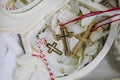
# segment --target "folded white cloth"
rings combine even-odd
[[[13,72],[16,66],[16,57],[23,54],[23,51],[18,42],[17,43],[18,37],[17,36],[13,36],[5,34],[0,34],[0,80],[13,80],[12,77]]]

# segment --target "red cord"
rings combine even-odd
[[[68,24],[76,21],[81,20],[85,18],[93,16],[104,13],[109,12],[120,10],[120,7],[116,7],[118,8],[113,8],[108,10],[102,11],[97,11],[86,14],[78,17],[74,19],[64,23],[60,24],[58,24],[62,27]]]
[[[116,14],[114,15],[109,17],[96,23],[95,23],[93,28],[91,29],[91,33],[92,32],[98,29],[99,28],[104,26],[105,25],[109,24],[113,22],[119,21],[119,19],[114,20],[100,25],[99,26],[97,25],[103,22],[113,18],[114,17],[119,16],[120,14]]]
[[[113,15],[107,18],[96,23],[93,25],[95,26],[100,23],[105,21],[109,19],[117,16],[120,15],[120,14],[117,14]]]
[[[116,19],[116,20],[111,21],[101,25],[96,27],[92,29],[91,28],[91,32],[92,32],[98,29],[99,28],[104,26],[105,25],[115,22],[120,21],[120,19]]]
[[[17,10],[19,8],[15,7],[7,7],[7,6],[2,4],[2,7],[8,10],[12,10],[10,11],[14,10]]]
[[[49,64],[48,60],[47,60],[45,55],[43,51],[42,49],[41,51],[41,46],[42,44],[46,44],[47,42],[48,41],[44,38],[42,38],[38,40],[37,43],[37,47],[38,47],[40,51],[39,50],[39,55],[35,54],[32,54],[32,56],[40,58],[46,65],[46,67],[49,73],[50,79],[51,80],[55,80],[53,72],[52,72],[50,67],[48,66]]]

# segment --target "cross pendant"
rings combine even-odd
[[[65,55],[70,55],[71,53],[68,39],[72,37],[73,36],[73,32],[68,32],[67,28],[65,27],[61,27],[60,30],[61,30],[61,34],[59,35],[57,35],[55,36],[57,40],[61,40],[60,39],[63,41],[64,47]]]
[[[88,39],[91,33],[90,31],[92,28],[94,24],[93,25],[93,21],[88,27],[86,31],[81,35],[77,34],[79,35],[75,35],[74,34],[75,38],[79,39],[79,41],[74,48],[72,52],[72,56],[76,56],[77,54],[84,45],[86,46],[87,44],[88,46],[92,44],[92,41]]]
[[[62,52],[58,49],[56,48],[57,44],[55,41],[53,44],[47,43],[47,47],[49,48],[48,53],[52,53],[53,51],[60,55],[62,55]]]

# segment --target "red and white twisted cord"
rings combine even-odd
[[[38,54],[33,54],[31,55],[39,58],[44,62],[49,73],[50,79],[51,80],[55,80],[54,74],[53,73],[50,67],[49,68],[49,63],[43,51],[42,49],[41,51],[41,45],[48,43],[47,42],[45,38],[41,39],[40,38],[37,42],[37,46],[39,49],[39,54],[37,55]],[[42,40],[44,41],[41,41]]]
[[[2,7],[7,10],[11,10],[9,11],[13,10],[17,10],[19,8],[15,7],[9,7],[3,4],[2,3]]]

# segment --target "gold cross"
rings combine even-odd
[[[56,52],[57,54],[62,55],[62,52],[58,49],[56,48],[57,44],[55,41],[52,45],[49,43],[47,43],[47,47],[49,48],[48,53],[52,53],[52,51]]]
[[[80,34],[75,35],[74,34],[75,38],[79,39],[79,41],[74,48],[72,52],[72,56],[78,55],[77,54],[81,48],[85,45],[86,47],[86,45],[89,46],[92,44],[92,41],[88,39],[91,33],[90,31],[92,28],[94,24],[93,21],[87,28],[87,29],[83,34],[79,35]]]
[[[68,38],[71,38],[73,36],[73,32],[68,32],[67,28],[65,27],[61,27],[60,30],[61,30],[61,34],[60,35],[56,35],[56,39],[58,40],[62,39],[64,46],[65,55],[70,55],[71,51],[70,50],[69,41],[68,43]]]

